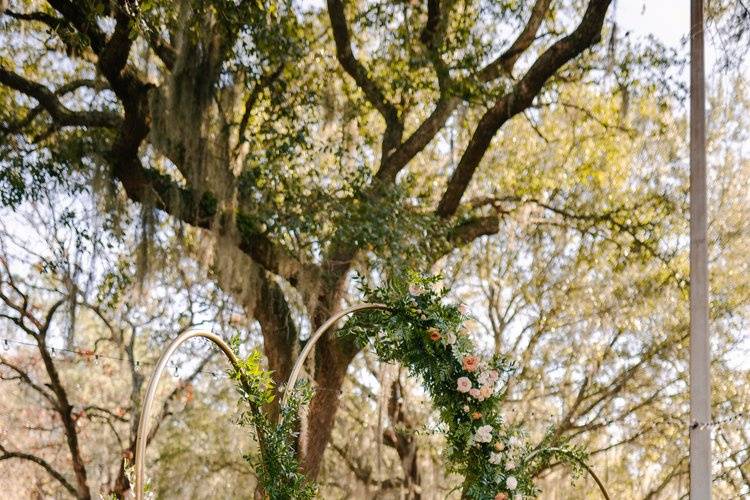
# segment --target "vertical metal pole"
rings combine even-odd
[[[695,424],[709,422],[711,413],[710,372],[710,350],[708,324],[708,302],[707,221],[705,126],[705,89],[703,0],[691,0],[690,52],[691,56],[690,77],[690,412],[691,416],[690,437],[690,500],[707,500],[711,498],[711,428]]]

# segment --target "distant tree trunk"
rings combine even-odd
[[[409,500],[421,500],[421,475],[418,462],[418,446],[414,435],[410,432],[416,427],[404,410],[403,388],[398,378],[392,383],[391,394],[388,405],[388,413],[392,425],[384,431],[385,442],[394,448],[399,456],[404,476],[404,487]]]

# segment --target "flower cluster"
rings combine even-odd
[[[445,303],[445,290],[439,289],[439,278],[411,274],[403,278],[392,280],[379,288],[363,287],[367,300],[387,305],[388,310],[367,312],[350,320],[344,331],[355,336],[362,345],[370,344],[382,360],[401,363],[422,380],[445,427],[447,446],[445,454],[449,471],[464,475],[462,497],[477,499],[499,499],[520,498],[537,494],[533,479],[534,474],[554,457],[561,460],[566,458],[551,451],[563,449],[570,454],[579,452],[559,446],[550,435],[534,446],[528,443],[524,430],[505,421],[502,410],[505,386],[515,367],[507,360],[498,356],[485,359],[480,356],[465,326],[469,316],[466,307]]]

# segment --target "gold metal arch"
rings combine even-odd
[[[190,330],[183,333],[171,342],[160,358],[150,379],[144,398],[136,438],[135,471],[135,478],[136,500],[143,500],[144,492],[145,453],[149,428],[149,419],[152,405],[155,398],[159,380],[166,367],[170,357],[178,347],[186,341],[194,337],[203,337],[215,343],[226,356],[234,368],[239,367],[239,360],[226,342],[214,333],[206,330]],[[343,317],[355,312],[378,309],[387,309],[386,305],[366,303],[345,309],[337,313],[329,319],[314,332],[299,355],[290,375],[282,399],[281,406],[286,404],[307,358],[317,342],[323,335]],[[568,455],[579,463],[595,481],[605,500],[611,500],[603,483],[589,466],[573,455]],[[526,460],[532,459],[537,453],[532,453]],[[553,449],[558,452],[567,453],[562,449]]]
[[[239,364],[237,357],[226,342],[214,333],[206,330],[190,330],[183,333],[170,343],[166,350],[161,356],[150,379],[144,398],[136,438],[135,469],[135,480],[136,500],[143,500],[144,492],[144,480],[145,452],[148,439],[149,427],[149,419],[153,402],[155,398],[159,380],[166,367],[169,359],[176,349],[186,341],[195,337],[203,337],[215,343],[228,358],[233,367],[237,368]]]
[[[286,405],[306,360],[318,340],[334,325],[343,317],[352,313],[365,310],[380,309],[387,309],[387,306],[380,304],[374,304],[366,303],[351,307],[341,311],[333,316],[317,329],[315,333],[310,338],[297,359],[289,377],[282,400],[281,406]]]
[[[186,341],[194,337],[203,337],[215,343],[226,356],[234,368],[239,367],[239,360],[226,342],[217,335],[207,330],[190,330],[180,335],[170,343],[160,358],[150,379],[144,398],[136,438],[135,469],[135,478],[136,500],[143,500],[145,484],[145,452],[148,438],[150,414],[160,378],[167,366],[169,359],[177,348]],[[290,375],[281,404],[285,405],[298,378],[306,359],[309,355],[317,341],[341,318],[355,312],[371,309],[386,309],[385,304],[366,304],[357,305],[341,311],[333,316],[315,331],[298,357]]]

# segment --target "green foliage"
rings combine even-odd
[[[246,460],[253,468],[258,478],[258,486],[266,498],[276,500],[299,499],[303,500],[313,498],[317,491],[316,485],[308,480],[300,470],[294,446],[294,439],[297,435],[298,416],[300,407],[308,403],[312,395],[309,385],[303,382],[294,387],[288,403],[280,408],[279,422],[272,421],[262,408],[274,401],[274,385],[269,372],[262,367],[261,362],[262,355],[256,349],[232,371],[231,376],[235,381],[242,400],[247,404],[248,408],[241,416],[240,423],[253,428],[258,442],[258,451],[245,455]],[[233,343],[236,349],[237,344],[236,339]]]
[[[553,458],[575,466],[586,456],[582,449],[567,446],[550,433],[535,447],[526,440],[527,434],[522,427],[506,423],[503,414],[504,386],[515,370],[514,363],[498,355],[484,361],[476,355],[476,348],[463,324],[469,318],[461,308],[444,302],[446,291],[436,287],[439,278],[410,273],[389,281],[380,288],[372,288],[363,282],[362,288],[368,301],[385,304],[389,309],[363,313],[349,321],[343,332],[356,338],[360,345],[370,345],[382,360],[403,364],[415,376],[421,379],[440,417],[447,444],[445,455],[448,471],[464,475],[463,493],[466,498],[485,499],[504,494],[533,495],[538,493],[533,481],[536,472],[550,463]]]
[[[413,185],[408,179],[396,186],[373,183],[370,174],[364,168],[342,173],[334,182],[319,173],[277,168],[273,165],[246,170],[240,177],[241,198],[254,200],[254,212],[239,210],[236,215],[236,224],[242,236],[251,240],[258,233],[267,232],[297,254],[306,255],[312,261],[315,251],[351,247],[370,253],[374,260],[391,268],[415,267],[439,254],[446,247],[445,226],[432,213],[415,210],[411,203]]]

